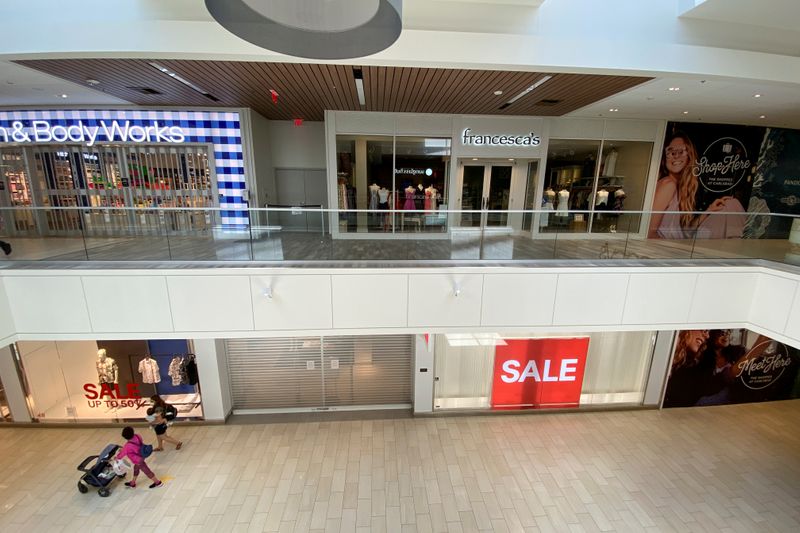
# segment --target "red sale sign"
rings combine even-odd
[[[496,347],[492,396],[491,401],[492,409],[509,409],[575,407],[579,405],[589,339],[588,337],[578,338],[511,339],[505,341],[506,345]]]

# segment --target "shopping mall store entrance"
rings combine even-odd
[[[76,144],[26,146],[0,148],[0,207],[44,209],[18,209],[7,212],[6,230],[13,235],[24,236],[44,235],[109,236],[158,233],[160,227],[166,225],[173,232],[195,231],[204,229],[212,223],[200,209],[217,206],[213,153],[207,145],[183,146],[106,144],[88,147]],[[184,211],[156,212],[156,207],[188,208]],[[106,209],[96,211],[91,208],[135,208],[143,211]],[[71,210],[52,210],[48,207],[82,208]]]

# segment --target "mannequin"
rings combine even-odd
[[[549,187],[544,191],[544,195],[545,203],[548,203],[555,204],[555,200],[556,194],[554,190],[550,187]]]
[[[388,199],[389,197],[390,191],[384,187],[382,187],[377,191],[378,197],[378,208],[382,210],[389,210],[389,205]]]
[[[609,193],[606,189],[602,189],[597,191],[595,206],[607,206],[608,202]]]
[[[614,192],[614,200],[613,209],[619,211],[623,210],[623,206],[626,195],[625,191],[621,187]]]
[[[404,210],[415,210],[414,196],[416,191],[416,189],[410,184],[404,189],[405,193],[405,201],[403,207]]]
[[[557,193],[558,199],[557,209],[555,214],[559,216],[566,216],[568,211],[568,205],[570,193],[567,189],[562,189]]]
[[[604,164],[604,176],[615,176],[615,168],[617,160],[618,154],[617,149],[612,149],[606,157]]]
[[[368,187],[369,192],[369,196],[368,207],[369,210],[376,210],[378,207],[378,192],[380,188],[377,184],[373,183]]]
[[[416,210],[420,211],[424,209],[425,190],[423,184],[419,183],[417,186],[417,190],[414,197],[415,205]]]
[[[427,211],[435,211],[437,208],[437,203],[438,191],[432,183],[428,188],[425,189],[424,208]]]
[[[138,370],[141,375],[142,373],[142,379],[143,383],[152,384],[158,383],[161,381],[160,372],[157,361],[150,356],[150,354],[146,354],[144,359],[139,362]]]
[[[106,349],[98,349],[97,354],[98,358],[96,362],[99,384],[117,384],[119,376],[118,366],[114,359],[107,356],[107,352]]]

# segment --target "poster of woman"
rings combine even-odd
[[[709,239],[742,238],[747,217],[745,213],[749,202],[758,155],[765,129],[758,127],[684,123],[669,123],[662,154],[648,234],[648,238],[673,239],[700,238]]]
[[[796,398],[800,396],[800,351],[770,338],[745,329],[721,329],[717,330],[686,330],[678,331],[670,374],[667,384],[663,407],[682,407],[756,402]]]

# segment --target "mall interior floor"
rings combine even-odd
[[[319,422],[294,422],[173,427],[171,431],[184,442],[184,448],[156,453],[148,462],[166,484],[150,491],[145,482],[131,490],[117,483],[110,497],[78,493],[76,465],[87,455],[97,453],[109,442],[120,442],[119,428],[0,428],[0,531],[366,531],[497,531],[799,531],[800,519],[800,400],[783,402],[683,409],[520,415],[405,418]],[[146,441],[154,440],[152,430],[141,428]]]

